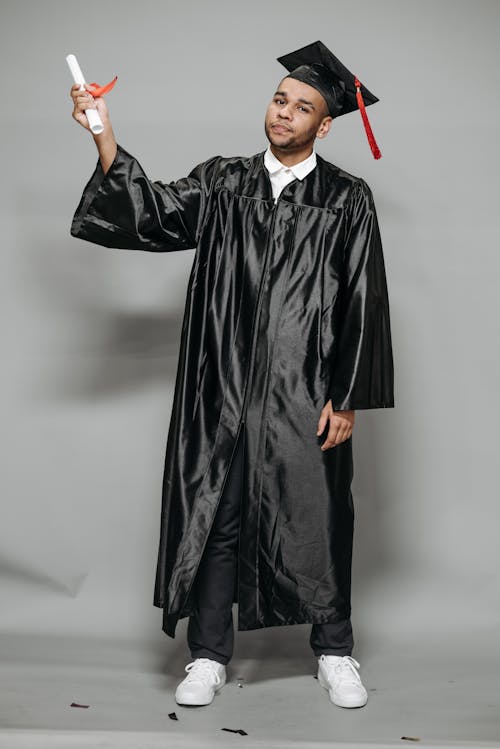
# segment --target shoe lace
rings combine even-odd
[[[361,680],[357,670],[360,668],[360,664],[351,656],[345,655],[332,666],[335,672],[342,680],[355,684],[360,684]]]
[[[217,672],[209,659],[203,658],[199,658],[185,666],[185,671],[189,673],[185,681],[193,682],[195,681],[205,683],[210,683],[214,681],[217,685],[221,682],[221,678]]]

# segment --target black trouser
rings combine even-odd
[[[206,657],[227,665],[232,656],[234,640],[232,607],[235,577],[237,570],[239,518],[243,461],[244,440],[240,431],[239,439],[212,527],[193,586],[197,608],[195,613],[189,617],[187,636],[192,658]],[[353,647],[353,636],[350,618],[334,623],[312,624],[310,644],[314,654],[350,655]]]

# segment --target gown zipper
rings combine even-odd
[[[257,335],[261,311],[261,300],[268,266],[268,262],[272,240],[272,234],[275,222],[277,208],[280,197],[279,195],[272,209],[273,213],[266,245],[266,252],[260,285],[257,299],[256,308],[252,329],[252,343],[249,363],[248,363],[243,402],[241,412],[240,420],[238,428],[236,443],[242,427],[246,420],[246,411],[249,389],[249,382],[253,367],[255,355],[255,342]],[[242,501],[242,497],[240,494],[240,504],[238,532],[237,555],[236,575],[238,610],[238,619],[239,617],[240,595],[240,573],[239,564],[241,535]],[[259,612],[259,603],[257,598],[256,606],[258,618]],[[245,457],[245,439],[243,449],[243,460]]]
[[[244,396],[241,412],[240,424],[246,420],[246,409],[248,397],[250,375],[252,371],[255,354],[255,343],[256,335],[260,318],[261,308],[260,304],[268,265],[269,253],[269,249],[272,239],[272,232],[274,228],[277,205],[280,198],[278,198],[272,210],[273,214],[266,246],[266,252],[256,306],[256,311],[253,323],[252,332],[252,344],[245,385]]]

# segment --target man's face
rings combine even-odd
[[[328,112],[325,100],[315,88],[293,78],[285,77],[280,84],[267,108],[265,120],[265,132],[270,143],[278,148],[291,152],[301,149],[313,143],[316,137],[322,138],[328,132],[332,119]]]

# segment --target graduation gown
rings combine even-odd
[[[324,452],[319,448],[326,435],[315,436],[321,410],[330,398],[335,410],[385,408],[393,406],[393,364],[388,295],[382,247],[373,199],[367,183],[317,156],[317,166],[302,180],[296,179],[284,188],[275,204],[262,152],[250,157],[213,157],[195,167],[187,177],[167,183],[149,179],[136,159],[119,146],[116,158],[105,176],[99,162],[82,195],[71,225],[71,235],[111,248],[165,252],[196,249],[187,289],[172,410],[166,448],[158,554],[153,603],[163,610],[163,632],[174,638],[177,621],[194,611],[192,586],[224,485],[237,438],[244,430],[245,455],[237,572],[234,589],[239,630],[309,622],[332,622],[350,615],[351,569],[354,509],[350,486],[353,477],[352,438]]]

